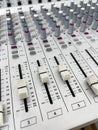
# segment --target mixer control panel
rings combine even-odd
[[[0,130],[57,130],[67,130],[80,127],[84,124],[93,122],[98,121],[98,3],[90,0],[85,2],[86,1],[61,1],[53,3],[36,4],[18,7],[8,8],[4,8],[0,10]],[[15,1],[21,5],[22,1]],[[1,3],[4,1],[0,1]]]

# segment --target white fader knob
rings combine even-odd
[[[58,66],[59,72],[64,82],[65,81],[70,79],[70,74],[68,70],[67,70],[65,65],[63,64],[62,64]]]
[[[0,125],[1,127],[4,123],[3,118],[3,105],[1,101],[0,104]]]
[[[49,78],[45,68],[43,67],[45,66],[39,66],[38,69],[39,75],[42,83],[48,83],[49,82]]]
[[[88,76],[86,79],[86,80],[88,84],[96,95],[98,95],[98,78],[94,75],[90,75],[92,76]]]
[[[26,84],[24,80],[22,79],[21,78],[18,82],[18,94],[20,99],[24,99],[28,97],[28,92]]]

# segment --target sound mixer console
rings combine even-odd
[[[81,127],[87,123],[92,123],[98,121],[98,110],[97,112],[98,104],[98,44],[98,3],[90,0],[85,2],[81,1],[63,1],[52,3],[30,5],[18,7],[8,8],[2,8],[0,11],[0,130],[57,130],[62,130],[75,129]]]

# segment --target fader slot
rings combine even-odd
[[[87,76],[86,74],[76,59],[72,53],[70,53],[70,54],[74,60],[81,71],[86,78]]]
[[[21,67],[20,63],[18,66],[20,79],[19,83],[20,85],[18,89],[20,99],[23,99],[25,108],[25,111],[28,112],[28,106],[27,102],[28,92],[25,82],[23,79]]]
[[[44,83],[45,89],[47,93],[50,103],[51,104],[53,104],[53,101],[51,97],[47,83]]]
[[[98,64],[98,63],[90,53],[86,48],[85,50],[87,53],[95,63],[97,66]]]
[[[39,74],[41,81],[44,85],[45,89],[47,93],[47,94],[50,104],[53,104],[53,101],[48,87],[48,75],[44,67],[45,66],[41,66],[39,60],[37,60],[37,62],[39,69],[38,67]]]
[[[60,65],[58,60],[56,56],[54,56],[54,58],[58,66],[60,74],[63,80],[64,81],[65,81],[73,97],[75,97],[75,94],[71,86],[70,85],[69,81],[70,79],[70,75],[68,71],[65,66],[65,65],[60,64],[62,65]]]

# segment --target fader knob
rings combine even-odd
[[[80,4],[82,8],[83,5],[83,0],[80,0]]]
[[[26,83],[23,79],[18,80],[18,84],[17,82],[18,88],[18,94],[20,99],[23,99],[28,98],[28,91]]]
[[[71,19],[69,23],[68,35],[69,34],[73,34],[74,28],[74,23],[72,19]]]
[[[34,14],[33,19],[34,17],[35,24],[36,22],[36,21],[38,18],[38,14]]]
[[[47,20],[50,24],[51,13],[49,11],[46,15]]]
[[[87,4],[88,3],[84,1],[83,4],[83,6],[86,10]]]
[[[92,24],[93,20],[93,15],[89,15],[88,17],[87,24],[90,25]]]
[[[95,19],[98,18],[98,2],[95,7],[94,17]]]
[[[77,12],[74,12],[73,15],[73,22],[75,23],[77,20]]]
[[[41,29],[41,37],[44,41],[46,38],[46,29],[47,28],[43,27]]]
[[[76,13],[77,11],[78,15],[80,13],[81,5],[77,5]]]
[[[12,31],[13,29],[12,30],[13,27],[11,18],[7,18],[7,26],[10,26],[11,28]]]
[[[63,12],[64,11],[59,11],[58,14],[59,19],[61,20]]]
[[[75,8],[74,7],[74,1],[71,1],[70,6],[71,9]]]
[[[98,11],[98,2],[95,7],[95,11]]]
[[[74,6],[73,10],[74,9],[75,12],[77,8],[77,3],[75,3]]]
[[[77,16],[76,27],[80,27],[81,23],[81,21],[82,17],[79,15]]]
[[[85,9],[86,8],[81,8],[80,12],[80,16],[83,17]]]
[[[64,8],[64,3],[61,3],[61,10],[65,9]]]
[[[49,77],[47,72],[44,66],[39,66],[38,69],[39,74],[41,82],[44,83],[48,83],[49,81]]]
[[[9,40],[11,45],[15,45],[16,44],[15,39],[13,33],[9,32],[8,33]]]
[[[53,19],[52,22],[51,26],[53,31],[55,30],[56,22],[57,21]]]
[[[96,30],[98,26],[98,19],[95,19],[93,23],[92,28],[94,30]]]
[[[11,18],[11,15],[10,10],[7,10],[6,12],[6,16]]]
[[[73,18],[73,14],[74,10],[72,9],[70,9],[69,12],[69,18],[72,19]]]
[[[60,64],[58,67],[58,69],[62,79],[63,79],[63,81],[69,80],[70,78],[70,72],[69,72],[64,64]]]
[[[25,39],[26,42],[30,42],[31,40],[30,32],[29,31],[27,27],[24,31],[24,35]]]
[[[89,3],[91,6],[92,0],[89,0],[88,4]]]
[[[70,5],[67,5],[66,10],[66,14],[69,15]]]
[[[40,22],[42,22],[42,19],[38,18],[37,17],[35,21],[36,25],[37,29],[38,27]]]
[[[55,16],[58,16],[59,8],[57,6],[55,9]]]
[[[41,32],[42,26],[43,26],[42,22],[39,22],[37,27],[39,32],[40,34]]]
[[[64,3],[63,12],[67,14],[67,5],[65,4]]]
[[[52,16],[50,16],[49,23],[52,28],[53,20],[54,20]]]
[[[20,16],[24,16],[24,14],[21,8],[18,9],[19,15]]]
[[[32,7],[30,7],[30,12],[32,15],[33,16],[35,12],[35,9]]]
[[[51,6],[51,11],[55,10],[54,9],[54,5],[56,4],[52,3]]]
[[[83,18],[86,22],[88,18],[88,13],[86,11],[83,17]]]
[[[66,30],[69,26],[69,16],[66,16],[65,23],[65,28]]]
[[[64,12],[62,15],[62,20],[61,18],[62,24],[65,24],[66,14]]]
[[[89,13],[91,15],[93,15],[95,8],[96,7],[91,7]]]
[[[26,17],[22,16],[20,17],[22,25],[24,25],[26,23],[25,18]]]
[[[92,76],[88,76],[86,79],[87,83],[91,88],[96,95],[98,95],[98,78],[94,75],[90,75]]]
[[[84,32],[86,28],[86,21],[84,19],[80,27],[80,32]]]
[[[56,25],[55,28],[55,36],[58,37],[60,36],[60,25]]]
[[[95,7],[96,3],[95,1],[92,1],[92,6]]]
[[[91,6],[92,5],[88,4],[87,3],[86,12],[89,12]]]

